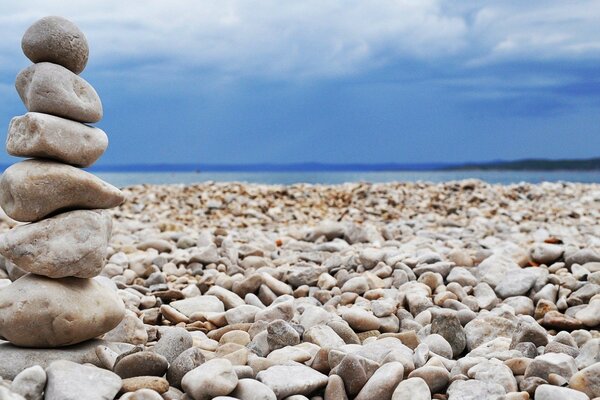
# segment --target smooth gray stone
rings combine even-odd
[[[108,137],[103,130],[85,124],[47,114],[30,112],[22,116],[14,117],[10,122],[6,144],[7,152],[11,155],[19,157],[32,157],[53,159],[79,167],[89,167],[104,153],[108,145]]]
[[[39,220],[58,211],[66,211],[70,209],[104,209],[116,207],[124,201],[124,195],[120,190],[87,172],[71,166],[51,161],[31,159],[17,163],[5,170],[0,179],[0,205],[10,218],[23,222],[31,222]]]
[[[107,346],[115,351],[121,353],[124,349],[134,346],[121,344],[111,343],[101,340],[91,340],[86,342],[70,346],[57,349],[51,348],[43,348],[39,349],[18,347],[7,342],[0,342],[0,376],[5,379],[12,380],[22,371],[27,368],[38,365],[44,368],[48,367],[51,362],[58,360],[67,360],[79,363],[89,363],[98,366],[102,365],[96,354],[95,349],[98,346]]]
[[[103,268],[112,227],[112,220],[110,214],[104,210],[77,210],[57,215],[34,223],[18,226],[0,236],[0,253],[20,268],[28,272],[53,278],[60,278],[70,276],[81,278],[90,278],[99,274]]]
[[[74,23],[60,16],[48,16],[37,21],[27,29],[22,39],[21,46],[24,53],[33,63],[48,62],[59,64],[77,74],[83,71],[87,63],[89,55],[89,48],[86,37],[83,33]]]
[[[122,384],[121,378],[113,372],[90,365],[83,365],[65,360],[53,361],[46,370],[47,376],[47,383],[44,396],[44,400],[113,400],[121,388]]]
[[[28,274],[0,290],[0,335],[16,345],[27,347],[57,347],[75,344],[94,338],[107,332],[117,326],[124,317],[125,309],[123,302],[116,292],[107,288],[93,279],[67,278],[53,279],[32,274]]]
[[[57,64],[43,62],[38,64],[34,64],[21,71],[17,77],[15,85],[20,96],[28,111],[44,113],[66,118],[81,122],[92,123],[100,121],[103,115],[103,110],[101,100],[92,86],[82,78],[65,68]]]

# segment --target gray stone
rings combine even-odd
[[[409,374],[408,377],[411,378],[417,377],[423,379],[427,384],[432,394],[433,393],[439,393],[443,391],[448,384],[449,380],[449,372],[444,368],[436,366],[431,366],[427,365],[420,368],[416,369]]]
[[[328,380],[327,376],[304,365],[298,364],[296,365],[280,365],[272,366],[265,370],[257,373],[257,379],[272,389],[278,399],[282,399],[292,395],[309,395],[312,393],[324,388],[327,384]]]
[[[182,352],[192,347],[193,341],[191,334],[183,328],[177,327],[172,327],[161,331],[160,338],[154,347],[155,352],[165,357],[169,363],[173,362]]]
[[[600,396],[600,361],[575,373],[569,380],[569,387],[573,389],[578,390],[586,394],[593,399]]]
[[[589,400],[589,397],[583,392],[563,387],[545,384],[543,384],[538,386],[535,392],[535,399],[546,400]]]
[[[431,393],[429,388],[427,384],[423,379],[418,377],[414,377],[401,381],[398,385],[394,391],[392,396],[392,400],[431,400]]]
[[[284,320],[278,319],[269,323],[267,327],[267,336],[266,338],[270,352],[287,346],[293,346],[300,343],[300,336],[297,330]]]
[[[115,342],[129,343],[135,345],[145,344],[148,340],[148,335],[143,322],[132,310],[126,310],[125,316],[118,326],[106,333],[103,337],[104,340]]]
[[[103,210],[78,210],[68,212],[34,223],[18,226],[0,236],[0,253],[25,271],[53,278],[60,278],[71,276],[82,278],[90,278],[99,274],[103,268],[105,260],[112,227],[112,222],[110,214]]]
[[[122,382],[121,378],[112,372],[90,365],[82,365],[74,363],[70,361],[60,360],[52,363],[46,370],[47,376],[47,383],[44,398],[46,400],[112,400],[120,390]]]
[[[201,365],[206,361],[201,349],[193,347],[182,352],[169,366],[167,373],[167,379],[171,386],[179,388],[181,387],[181,381],[188,372]]]
[[[231,394],[231,397],[241,400],[276,400],[277,398],[275,394],[269,387],[258,381],[253,379],[240,379],[235,389]]]
[[[37,221],[55,212],[71,209],[103,209],[116,207],[124,201],[123,193],[118,189],[87,172],[71,166],[47,160],[38,160],[32,159],[17,163],[5,170],[0,179],[0,204],[8,216],[18,221],[25,222]]]
[[[568,355],[560,353],[548,353],[537,357],[532,361],[526,369],[524,376],[525,378],[532,377],[538,377],[548,381],[548,375],[552,373],[559,375],[566,379],[570,379],[577,371],[577,367],[574,358]]]
[[[515,330],[512,336],[511,348],[515,348],[518,343],[527,342],[533,343],[537,346],[545,346],[548,342],[548,335],[545,329],[541,326],[532,317],[521,317],[518,322]]]
[[[456,313],[445,311],[438,311],[434,313],[431,325],[431,333],[441,335],[451,346],[454,357],[458,357],[462,353],[466,346],[466,336],[463,328],[456,314]]]
[[[82,78],[62,66],[46,62],[42,62],[27,67],[18,74],[15,85],[20,96],[28,111],[49,114],[85,123],[94,123],[102,120],[103,112],[101,100],[92,86]]]
[[[522,269],[508,272],[496,286],[495,291],[500,298],[504,298],[516,296],[526,295],[536,282],[537,276],[528,269]]]
[[[361,390],[355,399],[356,400],[385,399],[390,399],[399,382],[403,379],[404,369],[402,364],[398,362],[391,362],[383,365],[374,373]]]
[[[203,312],[207,313],[214,312],[223,312],[225,311],[223,303],[215,296],[202,295],[172,302],[169,304],[178,311],[188,317],[197,312]]]
[[[22,395],[27,400],[41,400],[43,397],[43,393],[47,378],[46,373],[42,367],[38,365],[30,367],[20,372],[14,379],[11,385],[11,390],[16,393]]]
[[[448,395],[448,400],[466,400],[495,399],[499,399],[506,394],[505,390],[500,384],[489,382],[484,382],[476,380],[471,380],[461,381],[459,380],[452,383],[448,389],[447,393]]]
[[[518,391],[517,382],[510,368],[501,362],[493,359],[494,360],[486,360],[479,363],[469,369],[467,375],[471,378],[482,382],[498,384],[509,392],[514,392]]]
[[[474,319],[464,326],[464,330],[466,335],[467,349],[471,350],[500,336],[502,337],[511,338],[514,330],[516,326],[516,322],[498,316],[490,315],[484,315]]]
[[[85,36],[81,30],[72,22],[60,16],[48,16],[37,21],[26,30],[21,42],[21,46],[24,53],[33,63],[49,62],[61,65],[76,74],[82,73],[87,63],[89,54],[89,47]]]
[[[79,167],[89,167],[104,153],[108,145],[107,135],[101,129],[70,120],[47,114],[30,112],[22,116],[14,117],[10,122],[6,144],[7,152],[11,155],[19,157],[31,157],[52,159]]]
[[[19,373],[27,368],[38,365],[45,369],[54,361],[61,360],[68,360],[79,364],[88,363],[98,366],[103,366],[98,358],[95,350],[97,346],[107,346],[117,351],[122,351],[123,349],[115,344],[111,344],[101,340],[92,340],[75,345],[64,347],[59,349],[45,348],[35,349],[18,347],[6,342],[0,343],[0,376],[6,379],[14,379]]]
[[[122,355],[118,357],[114,366],[113,371],[122,378],[128,378],[140,376],[163,376],[166,372],[168,367],[168,363],[165,357],[151,351],[135,351],[128,354]]]
[[[195,400],[209,400],[215,397],[229,395],[236,387],[238,383],[238,378],[231,363],[226,359],[220,358],[216,358],[206,362],[187,373],[182,380],[182,387],[187,395]]]
[[[114,291],[109,290],[93,279],[68,278],[54,279],[31,274],[27,274],[0,291],[0,335],[16,345],[28,347],[55,347],[75,344],[101,335],[117,326],[125,315],[125,309],[123,302]]]

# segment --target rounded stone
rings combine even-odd
[[[78,122],[46,114],[30,112],[22,116],[13,117],[9,126],[6,144],[7,152],[11,155],[19,157],[31,157],[52,159],[79,167],[87,167],[92,165],[105,151],[108,145],[108,138],[104,130]]]
[[[104,209],[116,207],[124,201],[123,193],[118,189],[87,172],[71,166],[46,160],[31,159],[14,164],[5,170],[0,179],[0,205],[10,218],[23,222],[31,222],[39,220],[55,212],[71,209]]]
[[[123,378],[121,392],[134,392],[141,389],[149,389],[154,391],[160,394],[165,393],[169,388],[169,383],[163,378],[156,376],[138,376],[134,377],[124,379]]]
[[[27,29],[22,39],[21,46],[24,53],[33,63],[45,62],[49,62],[61,65],[76,74],[81,73],[86,66],[89,55],[89,48],[86,37],[80,29],[72,22],[60,16],[48,16],[37,21]]]
[[[169,366],[167,373],[167,379],[171,386],[181,387],[181,381],[188,372],[201,365],[205,362],[205,358],[201,350],[195,346],[182,352]]]
[[[161,331],[160,338],[154,347],[155,352],[165,357],[168,362],[172,362],[184,351],[192,347],[193,343],[193,339],[189,332],[182,328],[176,327],[172,328],[168,328],[164,331]]]
[[[195,400],[208,400],[218,396],[225,396],[231,393],[236,387],[238,383],[238,379],[232,365],[228,360],[221,358],[217,358],[206,362],[187,373],[182,380],[182,387],[187,395]]]
[[[53,278],[61,278],[69,276],[81,278],[90,278],[99,274],[104,266],[107,250],[112,228],[112,219],[108,212],[101,210],[77,210],[68,212],[34,223],[17,226],[0,237],[0,253],[19,267],[28,272]]]
[[[60,65],[45,62],[34,64],[26,68],[19,73],[16,79],[15,85],[20,97],[28,111],[49,114],[85,123],[94,123],[100,121],[103,115],[103,109],[101,101],[95,89],[86,81]]]
[[[165,357],[151,351],[138,351],[127,355],[117,360],[113,368],[114,372],[122,378],[128,378],[140,376],[162,376],[166,373],[168,366],[168,362]]]
[[[123,302],[115,293],[93,279],[67,278],[53,279],[28,273],[0,291],[0,334],[12,343],[23,347],[56,347],[69,345],[85,341],[103,334],[117,326],[124,317],[125,309]]]

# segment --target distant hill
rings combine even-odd
[[[375,164],[359,163],[336,164],[330,163],[301,163],[279,164],[271,163],[249,164],[149,164],[95,165],[88,170],[98,172],[189,172],[193,173],[220,172],[255,173],[268,172],[297,173],[316,172],[390,172],[413,171],[417,172],[438,171],[498,170],[511,171],[551,171],[564,170],[581,171],[600,170],[600,157],[589,159],[566,159],[562,160],[530,159],[511,161],[497,161],[474,163],[422,163],[418,164],[400,163],[379,163]],[[0,165],[0,171],[5,169],[10,165]]]
[[[592,158],[590,159],[568,159],[558,160],[536,159],[527,159],[512,161],[501,161],[478,163],[471,163],[446,167],[441,169],[448,170],[492,170],[525,171],[545,171],[568,170],[578,170],[583,171],[596,170],[600,170],[600,158]]]

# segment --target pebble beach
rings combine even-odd
[[[0,344],[1,398],[12,399],[301,399],[595,399],[600,395],[600,185],[567,183],[493,185],[474,180],[438,184],[410,183],[283,186],[211,182],[194,185],[140,185],[123,188],[125,203],[109,211],[114,222],[105,267],[95,280],[119,295],[127,312],[118,326],[99,338],[73,346],[43,349]],[[25,272],[3,259],[0,282],[4,292]],[[3,214],[0,227],[3,232],[20,225]],[[92,310],[80,307],[81,319]]]

